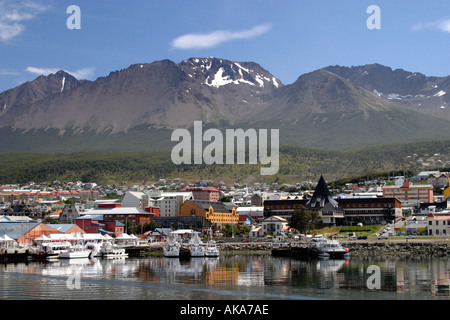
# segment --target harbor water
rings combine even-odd
[[[110,260],[100,259],[82,259],[60,260],[49,262],[31,262],[0,265],[0,300],[6,300],[93,300],[210,300],[289,300],[320,299],[369,300],[450,299],[450,258],[360,257],[354,256],[346,260],[327,259],[306,261],[265,255],[223,255],[217,258],[194,258],[183,260],[176,258],[153,257]]]

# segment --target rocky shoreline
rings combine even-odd
[[[419,242],[360,242],[362,243],[355,242],[347,243],[345,245],[350,251],[351,255],[364,256],[387,255],[397,255],[420,256],[437,256],[441,257],[446,256],[450,256],[450,245],[447,243]]]
[[[358,241],[352,242],[342,242],[343,246],[349,249],[351,255],[360,256],[377,256],[382,255],[405,256],[437,256],[439,257],[450,256],[450,242],[418,241],[370,241]],[[216,244],[221,253],[225,255],[243,254],[254,255],[260,255],[271,254],[271,243],[256,243],[226,243]],[[160,252],[162,255],[162,246],[152,246],[146,251],[149,253],[157,254]]]

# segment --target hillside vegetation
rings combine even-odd
[[[280,146],[280,166],[278,174],[274,176],[259,176],[260,165],[174,165],[171,160],[170,152],[114,153],[101,152],[62,154],[0,153],[0,183],[50,182],[54,180],[105,183],[134,182],[145,182],[156,181],[161,178],[168,179],[179,178],[187,180],[222,180],[226,182],[241,182],[245,183],[262,182],[296,183],[307,180],[309,163],[311,167],[312,181],[315,182],[322,174],[328,182],[335,181],[342,183],[356,179],[388,174],[394,171],[412,173],[423,170],[417,162],[418,158],[439,153],[441,159],[450,159],[450,140],[442,141],[384,145],[339,151],[324,151],[300,147]],[[412,157],[415,153],[419,156]]]

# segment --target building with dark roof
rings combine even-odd
[[[186,200],[181,206],[181,210],[180,217],[191,217],[189,216],[203,217],[214,225],[212,226],[223,228],[225,224],[229,223],[231,224],[235,224],[239,223],[239,215],[236,210],[236,207],[231,207],[224,204],[220,202],[210,201],[206,201]]]
[[[313,195],[310,199],[282,200],[268,200],[264,201],[264,217],[275,215],[288,219],[293,215],[296,206],[302,205],[309,209],[317,209],[320,217],[323,223],[333,225],[356,225],[357,223],[370,224],[378,224],[384,222],[389,222],[402,216],[402,212],[401,201],[395,198],[359,197],[337,198],[333,198],[329,190],[323,177],[321,177]]]
[[[344,217],[344,212],[337,201],[332,197],[327,185],[322,175],[316,187],[313,195],[306,204],[306,208],[309,210],[316,209],[318,212],[320,218],[324,224],[341,224]]]

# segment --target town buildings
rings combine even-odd
[[[216,202],[220,201],[220,199],[221,195],[219,190],[213,187],[185,187],[181,189],[180,188],[179,192],[192,192],[194,200],[207,201],[216,201]]]
[[[311,198],[305,199],[269,200],[264,201],[264,213],[265,217],[272,216],[279,216],[289,220],[292,215],[296,207],[301,205],[305,206],[308,210],[314,209],[318,210],[319,217],[324,224],[329,225],[355,225],[358,223],[371,224],[377,224],[389,222],[401,217],[402,213],[402,208],[401,201],[394,197],[389,198],[370,196],[366,197],[362,196],[332,197],[323,177],[321,177]]]
[[[383,186],[383,197],[388,198],[396,198],[403,202],[408,202],[412,204],[418,204],[421,202],[434,202],[434,194],[433,189],[435,188],[431,185],[413,184],[411,180],[405,179],[402,185]]]
[[[88,214],[90,215],[85,215],[76,219],[75,224],[80,228],[87,234],[97,233],[102,234],[107,234],[113,236],[119,236],[125,232],[125,224],[117,220],[111,219],[112,220],[105,219],[103,215],[92,215]]]
[[[431,173],[427,178],[427,182],[434,187],[438,187],[442,188],[450,185],[450,173],[448,172],[438,172],[436,173]]]

